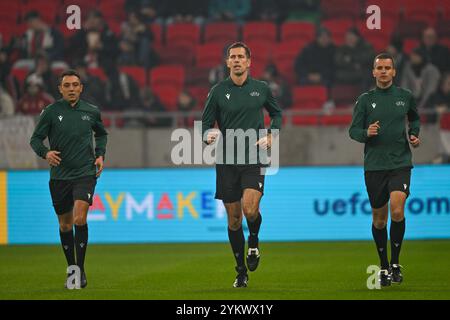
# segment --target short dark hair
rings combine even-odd
[[[390,59],[392,62],[393,67],[395,70],[395,61],[392,55],[384,52],[379,54],[374,58],[373,65],[375,67],[376,60],[381,59]]]
[[[27,12],[24,18],[25,21],[28,22],[33,19],[40,19],[40,15],[38,11],[34,10]]]
[[[81,84],[81,78],[79,74],[74,70],[72,69],[68,69],[70,70],[67,70],[61,73],[60,78],[60,84],[61,84],[64,77],[67,76],[74,76],[78,77],[78,78],[80,81]]]
[[[227,59],[229,56],[231,48],[232,49],[237,48],[241,48],[241,47],[245,49],[246,55],[249,60],[251,57],[251,52],[249,48],[245,43],[241,42],[236,42],[232,44],[227,48]]]

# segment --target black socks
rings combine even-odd
[[[88,228],[87,224],[81,226],[75,225],[75,244],[76,252],[77,264],[81,271],[84,271],[84,263],[85,257],[88,241]]]
[[[75,265],[74,244],[74,239],[73,230],[70,230],[66,232],[64,232],[60,230],[60,236],[61,242],[68,266]]]
[[[401,220],[403,221],[397,222],[391,220],[390,232],[391,252],[391,264],[399,264],[399,258],[402,242],[404,237],[405,229],[405,219]]]
[[[387,233],[386,226],[382,229],[377,229],[372,223],[372,234],[376,244],[377,250],[380,260],[381,265],[381,269],[387,269],[389,268],[389,264],[387,256]]]
[[[256,219],[252,222],[248,219],[247,220],[247,225],[249,230],[248,247],[250,248],[254,248],[258,246],[258,236],[260,228],[262,221],[262,217],[260,213],[258,213],[258,215]]]
[[[244,257],[245,251],[245,240],[243,231],[242,226],[238,229],[239,230],[234,231],[229,228],[228,229],[228,235],[229,239],[236,262],[238,267],[245,267]]]

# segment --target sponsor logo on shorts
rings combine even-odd
[[[59,115],[58,118],[60,122],[62,121],[63,117],[64,116]]]
[[[373,103],[371,104],[374,109],[376,107],[376,103]]]

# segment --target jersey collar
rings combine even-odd
[[[80,107],[80,103],[81,99],[78,100],[76,104],[75,104],[73,108],[70,103],[64,99],[61,99],[60,102],[65,106],[71,109],[78,109]]]
[[[386,88],[381,88],[377,86],[376,87],[376,91],[379,93],[384,94],[388,94],[392,93],[395,89],[395,85],[393,83],[390,87]]]
[[[230,76],[226,79],[226,81],[228,85],[228,87],[232,87],[234,86],[238,87],[242,87],[248,84],[251,78],[250,75],[247,75],[247,77],[243,84],[240,86],[236,85],[232,80]]]

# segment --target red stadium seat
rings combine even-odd
[[[5,23],[0,25],[0,32],[1,34],[3,30],[3,26],[7,24],[11,25],[16,24],[21,14],[21,3],[18,1],[8,1],[2,0],[4,1],[0,1],[0,22],[1,22]]]
[[[146,78],[147,76],[146,71],[144,67],[132,66],[122,66],[121,68],[120,66],[120,71],[128,75],[135,80],[139,87],[141,88],[145,87],[147,82]]]
[[[320,122],[323,125],[343,125],[347,126],[351,124],[352,120],[352,115],[350,114],[336,114],[334,115],[325,115],[321,117]]]
[[[156,23],[152,23],[149,27],[151,32],[152,32],[154,39],[154,43],[157,47],[158,46],[162,45],[163,41],[163,29],[161,25]]]
[[[326,1],[321,1],[321,7],[324,17],[329,18],[343,18],[354,19],[358,18],[361,14],[362,9],[359,0],[328,0]]]
[[[443,131],[444,130],[450,131],[450,113],[446,113],[442,115],[440,121],[440,127]]]
[[[382,15],[382,20],[385,18],[389,18],[394,19],[398,21],[400,17],[402,10],[402,5],[400,1],[384,0],[367,0],[363,8],[367,8],[371,5],[376,5],[380,8]]]
[[[411,21],[421,21],[427,24],[431,25],[435,25],[437,19],[438,7],[438,0],[430,0],[422,1],[424,0],[407,1],[403,1],[404,20]]]
[[[334,102],[337,108],[343,108],[353,106],[357,98],[361,93],[361,87],[357,85],[352,85],[343,84],[339,85],[334,85],[331,89],[330,93],[330,97]]]
[[[71,5],[76,5],[80,7],[82,14],[86,15],[88,12],[94,9],[98,9],[98,0],[75,0],[77,1],[71,0],[64,0],[63,3],[63,11],[62,9],[63,14],[65,14],[67,7]]]
[[[208,87],[200,86],[189,86],[191,87],[187,87],[187,91],[193,96],[196,101],[196,109],[201,111],[204,107],[206,102],[209,89]]]
[[[181,91],[181,89],[175,86],[163,85],[161,86],[156,86],[152,87],[152,90],[155,95],[159,98],[161,102],[169,111],[173,111],[177,109],[177,105],[178,97]]]
[[[242,30],[243,36],[243,42],[262,41],[273,42],[277,41],[277,27],[275,23],[269,22],[249,22],[244,25]]]
[[[272,48],[275,47],[275,43],[270,43],[263,41],[254,41],[246,43],[251,51],[251,68],[253,77],[259,77],[262,73],[266,66],[271,62]]]
[[[204,32],[204,43],[217,43],[222,45],[227,46],[239,40],[239,27],[237,23],[231,22],[219,22],[215,23],[206,24]]]
[[[185,71],[183,66],[177,65],[161,65],[153,68],[149,71],[150,86],[153,90],[154,87],[167,86],[175,87],[179,91],[183,88],[185,80]]]
[[[292,124],[299,126],[315,126],[319,125],[320,121],[320,116],[316,115],[303,115],[299,116],[293,116],[292,119]]]
[[[161,64],[178,64],[188,66],[193,64],[195,56],[195,46],[192,44],[180,44],[174,43],[176,44],[167,44],[166,46],[154,47],[159,56]]]
[[[307,43],[315,39],[315,25],[311,23],[307,22],[286,22],[281,25],[281,42],[289,42],[298,41],[302,43]]]
[[[13,78],[17,80],[21,88],[22,87],[23,87],[25,80],[30,71],[28,68],[21,68],[13,67],[11,70],[11,74]]]
[[[323,86],[297,86],[292,89],[293,98],[292,109],[321,109],[323,105],[327,100],[327,88]]]
[[[210,68],[208,67],[201,67],[191,66],[186,69],[185,75],[186,73],[186,80],[185,78],[186,85],[191,86],[200,86],[209,87],[210,83],[209,82],[209,78]]]
[[[127,19],[125,9],[124,11],[125,4],[125,0],[100,0],[99,3],[98,10],[102,13],[106,20],[110,21],[111,20],[115,20],[119,22],[125,21]]]
[[[273,50],[272,56],[273,56],[272,60],[276,67],[279,73],[287,80],[289,84],[294,85],[295,81],[294,63],[296,58],[301,51],[307,43],[298,40],[296,41],[286,42],[282,42],[275,46]]]
[[[105,73],[102,68],[94,68],[90,67],[92,68],[88,68],[88,73],[99,78],[99,79],[103,81],[107,81],[108,79]]]
[[[191,23],[179,23],[175,24],[172,24],[166,27],[166,44],[186,44],[195,45],[200,42],[200,28],[197,24]]]
[[[223,63],[224,59],[223,47],[221,44],[213,43],[208,43],[206,44],[197,46],[195,58],[196,62],[196,66],[201,67],[206,67],[213,68]]]
[[[403,51],[407,54],[409,55],[412,51],[420,45],[420,41],[416,38],[406,38],[408,39],[404,39]]]
[[[337,45],[341,45],[344,43],[345,39],[345,35],[348,29],[354,26],[354,22],[352,20],[348,19],[331,19],[327,20],[323,20],[322,25],[330,31],[332,36],[333,42]]]

